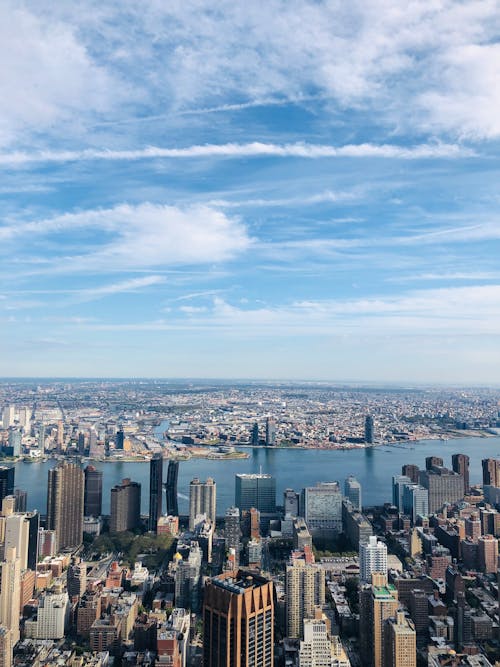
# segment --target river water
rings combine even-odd
[[[263,472],[272,474],[277,479],[277,502],[282,505],[282,492],[289,487],[297,490],[320,481],[342,481],[349,475],[354,474],[361,483],[364,505],[381,504],[391,499],[391,476],[401,472],[401,466],[406,463],[414,463],[423,468],[426,456],[437,455],[443,457],[445,465],[451,466],[451,454],[464,453],[471,457],[470,474],[471,483],[481,483],[481,458],[500,457],[500,437],[485,438],[467,438],[446,441],[432,440],[393,446],[381,446],[369,449],[333,450],[274,449],[270,448],[248,449],[251,458],[243,460],[216,460],[194,459],[180,462],[178,485],[180,514],[188,514],[189,481],[194,477],[204,479],[208,476],[213,477],[217,484],[217,514],[223,514],[226,508],[234,503],[234,477],[236,473]],[[148,512],[149,478],[149,466],[147,462],[94,462],[95,467],[103,471],[103,513],[109,513],[110,488],[126,476],[142,484],[142,513]],[[37,509],[44,514],[46,509],[47,471],[57,463],[53,460],[39,463],[16,462],[15,487],[28,491],[28,509]],[[164,463],[164,480],[166,476],[167,461]]]

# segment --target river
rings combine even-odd
[[[272,474],[277,479],[277,502],[282,505],[282,492],[288,487],[298,490],[305,486],[313,485],[317,482],[338,480],[342,483],[348,475],[354,474],[361,483],[364,505],[381,504],[391,499],[391,476],[401,472],[401,466],[406,463],[414,463],[423,468],[426,456],[437,455],[443,457],[445,465],[451,467],[451,454],[464,453],[470,456],[470,483],[481,483],[481,458],[500,457],[500,437],[485,438],[466,438],[446,441],[430,440],[393,446],[384,445],[370,449],[332,450],[274,449],[270,448],[248,449],[251,458],[236,460],[217,460],[195,459],[180,462],[178,485],[180,514],[188,514],[189,481],[194,477],[213,477],[217,484],[217,514],[223,514],[226,508],[234,503],[234,477],[236,473],[263,472]],[[95,467],[103,471],[103,513],[109,513],[110,488],[126,476],[142,484],[142,513],[148,512],[149,476],[149,466],[147,462],[94,462]],[[44,514],[46,510],[47,471],[57,463],[53,460],[39,463],[16,462],[15,487],[28,491],[28,509],[37,509]],[[166,476],[167,461],[165,461],[164,480]]]

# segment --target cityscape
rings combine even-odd
[[[295,384],[101,380],[11,380],[3,382],[0,474],[2,575],[0,593],[0,636],[3,665],[20,667],[57,665],[70,667],[122,665],[309,667],[408,667],[420,665],[494,665],[500,660],[498,539],[500,535],[500,392],[488,389],[384,388],[306,383]],[[344,469],[334,461],[349,453],[371,459],[369,475],[327,476]],[[290,457],[296,451],[310,457],[312,449],[332,458],[326,475],[317,467],[303,474]],[[370,480],[378,476],[372,466],[385,467],[379,502],[370,502]],[[291,468],[292,483],[283,489],[284,468]],[[193,464],[205,473],[188,477]],[[242,471],[250,461],[259,471]]]

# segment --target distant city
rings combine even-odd
[[[0,600],[0,667],[56,666],[165,665],[172,667],[344,667],[489,666],[500,662],[498,539],[500,535],[500,460],[492,454],[480,459],[481,483],[472,481],[471,469],[480,465],[469,442],[500,445],[499,391],[484,389],[385,389],[307,384],[289,385],[140,381],[38,381],[5,381],[0,386],[2,410],[0,484],[0,553],[2,561]],[[356,470],[337,479],[335,460],[353,450],[390,452],[389,446],[402,447],[409,460],[388,478],[380,504],[367,503],[370,476],[361,482]],[[283,452],[283,464],[292,449],[329,450],[332,467],[326,472],[317,466],[315,482],[295,468],[292,485],[279,492],[280,463],[263,458],[258,471],[239,471],[254,451]],[[196,459],[207,474],[193,476],[186,487],[179,485],[180,473]],[[29,470],[42,472],[44,489],[21,485]],[[118,466],[123,478],[107,487],[103,466]],[[43,495],[47,502],[41,510],[28,509],[31,495]],[[422,458],[423,439],[435,452]],[[139,463],[148,473],[134,479]],[[232,500],[222,507],[218,496]],[[221,474],[226,466],[237,472]]]

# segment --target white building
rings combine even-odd
[[[303,490],[303,501],[304,517],[311,533],[313,534],[323,530],[333,531],[339,534],[342,530],[342,494],[338,482],[322,482],[313,487],[308,487]]]
[[[20,561],[21,570],[27,569],[29,536],[29,523],[26,518],[26,514],[11,514],[5,518],[5,551],[10,547],[16,548],[16,553]]]
[[[16,549],[11,547],[5,550],[5,559],[2,564],[0,602],[0,624],[7,628],[11,632],[12,646],[16,644],[20,638],[19,622],[20,616],[21,569],[20,564],[20,560],[17,556]]]
[[[371,577],[372,573],[377,572],[387,573],[387,546],[383,543],[377,540],[377,536],[370,536],[368,542],[360,544],[359,556],[360,574],[360,581],[363,583],[371,583]]]
[[[299,657],[299,667],[350,667],[350,662],[346,654],[338,637],[329,638],[326,622],[322,619],[304,620],[304,640],[300,642]]]
[[[7,429],[14,424],[15,420],[15,406],[12,405],[4,407],[2,414],[2,419],[3,429]]]
[[[27,621],[25,625],[25,633],[27,637],[39,639],[62,639],[65,635],[65,629],[68,622],[70,610],[69,599],[67,593],[45,593],[40,600],[37,617],[37,621]]]

